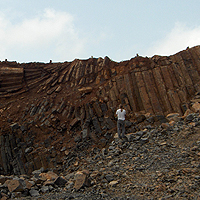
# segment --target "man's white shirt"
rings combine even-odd
[[[118,115],[118,120],[125,120],[125,119],[126,112],[123,108],[121,112],[121,109],[118,109],[116,112],[117,117]]]

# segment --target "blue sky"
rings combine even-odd
[[[189,47],[195,46],[200,44],[200,0],[126,0],[122,1],[118,0],[44,0],[0,0],[0,60],[2,61],[6,59],[19,62],[48,62],[51,60],[58,62],[71,61],[75,59],[86,59],[92,56],[97,58],[108,56],[115,61],[121,61],[130,59],[137,54],[150,57],[154,55],[171,55]]]

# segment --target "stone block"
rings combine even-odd
[[[47,94],[50,95],[59,87],[57,86],[56,86],[52,88],[47,91]]]
[[[124,80],[126,87],[127,94],[131,109],[131,110],[136,111],[137,107],[136,109],[136,104],[133,97],[133,95],[132,86],[133,88],[132,83],[130,76],[127,74],[125,75],[124,76]]]
[[[5,183],[5,185],[7,185],[9,191],[12,192],[22,192],[24,189],[21,181],[19,180],[7,180]]]
[[[146,118],[145,115],[141,114],[137,116],[136,117],[136,122],[139,123],[143,122]]]
[[[199,112],[200,110],[200,103],[196,102],[192,105],[192,108],[191,109],[195,112]]]
[[[42,186],[40,190],[42,193],[48,193],[49,191],[49,186]]]
[[[153,109],[154,113],[161,114],[163,114],[162,106],[160,104],[159,100],[157,96],[157,91],[152,72],[153,71],[150,70],[142,72],[143,78],[144,76],[144,80],[146,87],[146,88],[151,104],[151,105]]]
[[[88,129],[86,128],[82,130],[82,139],[84,139],[88,137]]]
[[[143,108],[144,106],[145,111],[150,113],[154,113],[152,107],[149,97],[148,93],[146,89],[145,83],[143,79],[142,73],[141,72],[137,72],[136,74],[135,72],[136,81],[138,88],[140,97],[141,97]]]
[[[88,177],[89,177],[89,173],[85,171],[78,171],[75,175],[75,183],[74,187],[76,191],[80,190],[81,188],[86,186],[89,187],[91,183]]]
[[[98,120],[95,116],[92,120],[93,125],[95,129],[96,133],[102,133],[102,131]]]
[[[34,184],[27,180],[24,180],[24,189],[26,189],[30,190],[33,185]]]
[[[157,67],[152,70],[154,79],[155,81],[156,86],[158,90],[159,95],[162,105],[164,111],[167,112],[172,112],[172,108],[169,101],[167,94],[167,90],[165,86],[164,79],[163,81],[162,75],[160,70],[161,69]]]
[[[39,191],[34,189],[31,189],[29,192],[32,197],[35,197],[40,196]]]
[[[105,118],[105,119],[108,129],[111,129],[117,126],[116,125],[111,119],[112,118],[106,117]]]
[[[100,107],[98,102],[94,102],[96,103],[93,103],[93,107],[98,117],[102,117],[103,115],[103,113]]]
[[[131,122],[127,120],[125,120],[125,127],[127,128],[131,128],[129,127],[133,126],[133,122]]]
[[[167,92],[169,100],[172,106],[174,112],[178,112],[178,113],[182,114],[181,105],[180,107],[181,103],[180,99],[177,92],[178,91],[172,90],[168,90],[168,92]]]
[[[185,118],[184,120],[187,122],[191,122],[194,118],[194,113],[190,113],[192,114],[188,114]]]
[[[47,173],[41,173],[40,176],[42,178],[45,180],[45,179],[48,180],[52,180],[50,181],[57,179],[58,177],[58,175],[52,171],[48,171]]]
[[[115,96],[115,92],[112,88],[109,92],[110,97],[111,101],[116,101],[117,99],[116,94]]]
[[[59,176],[54,182],[54,184],[58,185],[59,186],[65,186],[65,185],[67,182],[67,180]]]

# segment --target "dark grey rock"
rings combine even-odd
[[[109,174],[107,174],[106,176],[105,174],[105,179],[109,182],[113,181],[114,179],[113,175]]]
[[[99,123],[97,117],[94,117],[92,120],[93,125],[96,131],[96,133],[102,133],[102,131]]]
[[[42,193],[46,193],[49,192],[49,186],[42,186],[40,190]]]
[[[107,105],[104,103],[102,103],[101,106],[100,106],[103,113],[106,113],[107,109]]]
[[[33,175],[39,174],[38,175],[43,172],[44,172],[44,168],[43,167],[39,169],[32,172]]]
[[[136,117],[136,122],[139,123],[143,122],[146,118],[145,115],[140,115]]]
[[[187,115],[185,119],[186,122],[191,122],[194,118],[194,114],[193,113],[188,115]]]
[[[147,118],[146,121],[152,124],[155,122],[153,115],[152,117]]]
[[[65,185],[67,182],[68,181],[61,177],[58,177],[55,181],[54,183],[59,186],[65,186]]]
[[[132,126],[133,126],[133,122],[131,122],[127,120],[125,120],[125,127],[128,128]]]
[[[34,189],[31,189],[29,192],[32,197],[35,197],[40,196],[39,191]]]
[[[165,123],[169,121],[164,117],[166,116],[161,115],[158,115],[154,116],[154,121],[156,122]]]
[[[110,118],[106,117],[105,120],[107,124],[107,128],[110,129],[114,128],[115,126],[116,128],[116,125]]]
[[[82,139],[83,139],[87,138],[88,134],[88,129],[86,128],[87,129],[83,129],[82,132]]]
[[[80,137],[79,135],[75,137],[74,140],[77,144],[78,143],[82,141],[81,136]]]

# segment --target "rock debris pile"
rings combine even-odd
[[[33,171],[31,175],[7,176],[0,176],[0,182],[1,184],[0,189],[2,198],[6,199],[10,198],[15,199],[73,199],[131,199],[196,199],[200,198],[200,163],[199,159],[200,155],[200,117],[199,112],[195,113],[188,109],[185,115],[180,117],[178,113],[169,114],[165,119],[162,119],[159,126],[154,126],[147,123],[148,118],[142,122],[143,130],[137,131],[126,135],[127,139],[122,140],[118,138],[116,134],[108,146],[101,149],[97,147],[92,148],[89,152],[83,151],[82,153],[68,152],[64,158],[67,161],[63,168],[62,172],[58,172],[56,168],[51,170],[42,168],[38,170]],[[78,145],[82,141],[77,141]]]

